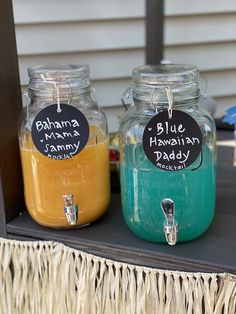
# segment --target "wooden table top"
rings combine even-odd
[[[107,212],[100,220],[92,224],[88,227],[75,230],[54,230],[42,227],[35,223],[26,211],[21,215],[15,218],[7,224],[8,237],[18,239],[40,239],[60,241],[72,247],[104,257],[133,264],[165,269],[206,272],[230,272],[236,274],[236,167],[232,167],[233,155],[233,148],[218,146],[217,167],[217,191],[216,214],[213,222],[207,232],[197,239],[191,242],[179,244],[173,247],[163,244],[157,244],[148,242],[138,238],[129,231],[122,218],[120,199],[119,193],[113,194],[111,203]],[[233,131],[220,131],[218,134],[218,140],[233,138]]]

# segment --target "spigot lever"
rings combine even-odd
[[[64,210],[67,220],[70,225],[75,225],[78,221],[78,208],[77,204],[74,204],[73,201],[73,195],[71,194],[69,195],[63,195],[64,201],[65,201]]]
[[[178,224],[174,216],[174,202],[172,199],[166,198],[162,200],[161,205],[163,213],[165,217],[165,220],[163,224],[163,229],[165,234],[166,240],[169,245],[175,245],[177,241],[178,229]]]

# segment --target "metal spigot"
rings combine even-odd
[[[164,223],[163,224],[163,229],[165,234],[166,240],[169,245],[175,245],[177,241],[178,231],[178,223],[175,219],[174,214],[174,201],[168,198],[166,198],[161,201],[161,205],[163,213],[166,219]]]
[[[70,225],[75,225],[78,221],[78,208],[77,204],[74,204],[73,201],[73,196],[72,194],[70,195],[63,195],[63,196],[65,203],[64,208],[64,212],[66,216],[67,220]]]

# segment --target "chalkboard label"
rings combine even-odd
[[[41,153],[49,158],[57,160],[62,160],[70,158],[78,154],[83,149],[87,142],[89,137],[89,127],[87,119],[81,111],[71,105],[65,104],[60,104],[61,112],[57,112],[57,103],[52,105],[48,106],[40,111],[35,118],[32,125],[32,138],[35,146]]]
[[[192,164],[200,154],[202,146],[202,135],[201,130],[198,124],[191,116],[184,112],[176,110],[173,110],[172,117],[170,120],[167,109],[162,112],[157,114],[150,120],[145,128],[143,136],[143,145],[144,151],[148,159],[157,167],[164,170],[173,171],[177,171],[185,168]]]

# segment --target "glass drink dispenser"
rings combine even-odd
[[[121,175],[121,194],[124,219],[130,230],[140,237],[150,241],[167,243],[173,245],[178,242],[189,241],[201,235],[209,226],[214,216],[216,183],[215,166],[215,127],[214,122],[207,112],[198,106],[198,101],[200,94],[198,83],[198,69],[191,66],[169,64],[171,65],[149,66],[139,67],[133,70],[132,87],[126,91],[126,99],[131,98],[132,102],[120,125]]]
[[[19,131],[19,138],[24,184],[24,190],[27,209],[34,220],[44,226],[56,228],[71,228],[86,225],[96,220],[105,212],[110,200],[110,185],[109,170],[108,137],[106,117],[97,105],[89,78],[89,70],[87,66],[64,66],[60,67],[42,66],[29,68],[28,72],[30,80],[27,94],[28,102],[24,111]]]

